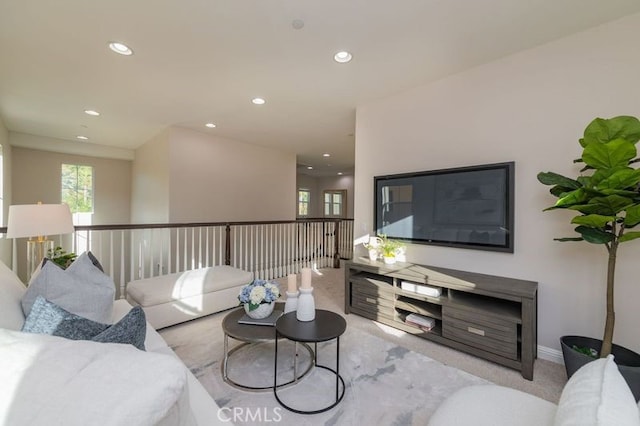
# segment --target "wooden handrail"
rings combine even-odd
[[[92,225],[74,225],[75,231],[112,230],[124,230],[147,229],[198,227],[228,226],[251,225],[279,224],[294,223],[300,223],[331,222],[338,223],[344,221],[353,221],[353,218],[301,218],[293,220],[252,221],[234,221],[212,222],[198,222],[176,223],[157,223],[135,224],[114,224]],[[0,227],[0,234],[6,234],[8,227]]]

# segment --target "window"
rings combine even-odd
[[[298,216],[308,216],[309,214],[310,195],[310,191],[305,189],[298,189]]]
[[[345,208],[346,190],[324,190],[324,217],[344,217],[345,213]]]
[[[80,165],[62,164],[61,181],[61,199],[62,203],[66,203],[69,207],[72,213],[93,213],[93,167],[89,166]]]
[[[61,202],[68,205],[72,214],[74,225],[91,225],[94,208],[94,171],[92,166],[67,164],[62,164],[61,169]],[[92,250],[88,243],[89,231],[75,231],[74,246],[72,252],[76,250],[75,245],[77,242],[77,247],[85,247],[89,250]]]

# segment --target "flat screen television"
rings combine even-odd
[[[502,163],[400,174],[374,177],[374,220],[376,234],[385,234],[389,238],[402,240],[414,243],[507,252],[513,252],[514,232],[514,182],[515,162]]]

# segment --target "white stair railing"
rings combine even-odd
[[[322,268],[339,266],[339,258],[348,259],[352,257],[353,241],[353,220],[309,219],[292,221],[248,222],[173,224],[78,226],[73,236],[72,251],[78,254],[90,250],[100,261],[106,273],[113,277],[118,291],[117,297],[124,297],[126,285],[130,281],[210,266],[227,264],[253,273],[255,278],[274,279],[298,272],[304,267]]]

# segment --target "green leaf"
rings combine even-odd
[[[595,171],[591,177],[592,186],[597,186],[601,182],[607,179],[617,172],[621,170],[626,170],[631,168],[626,165],[625,166],[607,169],[600,169]]]
[[[588,187],[591,186],[592,178],[591,176],[586,176],[582,175],[582,176],[577,177],[577,181],[584,187]]]
[[[591,215],[575,216],[571,221],[572,224],[585,225],[589,227],[598,228],[604,228],[607,224],[616,220],[616,216],[606,216],[595,214],[589,214]]]
[[[640,182],[640,171],[632,168],[625,168],[616,171],[607,178],[601,181],[597,185],[597,189],[601,190],[604,189],[614,189],[621,190],[634,187]]]
[[[640,238],[640,232],[628,232],[624,234],[619,238],[619,242],[623,242],[630,241],[635,239]]]
[[[579,226],[574,230],[581,234],[583,239],[589,243],[598,244],[604,244],[612,241],[616,238],[614,234],[597,229],[585,226]]]
[[[569,209],[576,210],[584,214],[598,214],[606,216],[613,216],[635,204],[633,199],[616,195],[610,195],[605,197],[594,197],[590,199],[588,203],[572,205],[568,207]]]
[[[610,119],[595,118],[587,127],[584,132],[584,138],[580,140],[580,144],[584,147],[594,142],[606,143],[615,139],[624,139],[634,144],[640,139],[640,122],[636,117],[628,116],[618,116]]]
[[[637,152],[634,144],[624,139],[616,139],[607,143],[592,143],[587,145],[583,151],[582,158],[587,165],[598,169],[619,167],[628,165],[630,160],[636,158]]]
[[[630,228],[637,225],[640,221],[640,205],[636,205],[629,207],[626,211],[626,215],[624,219],[624,223],[627,228]]]
[[[585,240],[581,237],[567,237],[563,238],[554,238],[555,241],[565,242],[576,241],[583,241]]]
[[[599,192],[606,196],[611,195],[617,195],[628,198],[632,198],[638,196],[639,194],[637,192],[628,190],[605,189],[604,189],[600,191]]]
[[[551,194],[559,198],[563,197],[566,194],[572,190],[558,185],[553,187],[549,190]]]
[[[588,197],[584,190],[581,188],[570,192],[563,196],[556,202],[555,207],[558,208],[565,208],[577,204],[581,204],[588,200]]]
[[[574,190],[580,188],[581,186],[579,182],[573,179],[571,179],[553,172],[540,172],[537,176],[538,180],[543,184],[548,185],[557,185],[562,187],[569,188]]]

